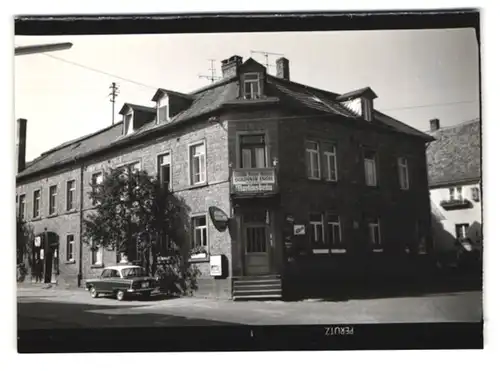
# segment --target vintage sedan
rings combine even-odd
[[[97,298],[101,294],[108,294],[115,295],[119,301],[124,300],[127,295],[136,295],[149,296],[156,286],[156,280],[152,277],[147,275],[142,267],[134,265],[125,265],[121,266],[115,266],[104,268],[99,278],[91,279],[87,280],[84,287],[89,291],[92,298]]]

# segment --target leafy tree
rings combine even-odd
[[[16,258],[18,270],[18,280],[24,280],[27,273],[26,262],[27,262],[29,266],[32,266],[31,256],[33,241],[34,243],[34,231],[32,226],[28,223],[22,219],[18,215],[16,218]]]
[[[157,258],[169,256],[169,265],[170,271],[175,271],[177,279],[181,281],[191,280],[197,275],[192,273],[193,269],[187,263],[188,258],[191,253],[187,237],[189,233],[189,211],[183,200],[162,186],[157,178],[149,175],[146,171],[133,171],[129,169],[112,169],[103,175],[102,183],[93,185],[89,195],[95,206],[95,211],[84,220],[84,231],[83,240],[93,249],[102,246],[110,250],[125,254],[129,259],[135,262],[139,261],[151,274],[164,273],[158,269]],[[193,284],[182,284],[181,287],[191,287]],[[167,246],[166,239],[171,242]],[[163,271],[169,270],[162,267]]]

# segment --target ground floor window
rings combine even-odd
[[[312,243],[314,244],[325,243],[324,239],[325,235],[324,234],[323,215],[320,213],[314,213],[310,214],[309,222],[310,238]]]
[[[66,261],[70,262],[74,261],[74,242],[75,244],[74,236],[73,234],[69,234],[68,236],[67,234],[66,247]]]
[[[192,227],[192,245],[194,250],[194,254],[190,257],[195,258],[203,258],[207,256],[208,252],[208,240],[207,219],[206,215],[194,216],[191,221]]]
[[[380,220],[377,218],[369,218],[368,222],[369,241],[372,246],[373,251],[377,252],[382,251],[381,242],[381,235]]]

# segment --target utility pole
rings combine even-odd
[[[264,56],[266,61],[265,65],[267,70],[268,69],[272,66],[274,67],[274,65],[270,65],[269,62],[269,57],[270,55],[279,56],[284,56],[284,54],[278,53],[269,52],[265,51],[259,51],[251,50],[251,55],[255,54],[259,54]]]
[[[210,75],[203,75],[199,74],[198,77],[201,78],[205,78],[209,80],[213,83],[221,78],[217,76],[216,75],[216,69],[214,68],[214,64],[215,60],[213,59],[209,59],[210,63],[211,61],[211,66],[209,69],[210,73],[211,71]]]
[[[115,105],[116,97],[118,96],[119,92],[119,87],[114,81],[110,86],[111,91],[109,95],[107,96],[110,96],[110,101],[112,104],[112,125],[114,125],[115,121],[114,114],[115,116]]]

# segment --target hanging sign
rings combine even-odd
[[[305,225],[294,225],[294,235],[305,235],[306,231]]]
[[[215,227],[219,232],[223,232],[227,227],[229,222],[229,218],[227,214],[222,210],[219,208],[215,206],[211,206],[208,210],[209,210],[209,214],[212,221]]]
[[[37,236],[36,238],[35,236],[35,242],[34,240],[35,247],[40,247],[41,245],[41,236]]]

